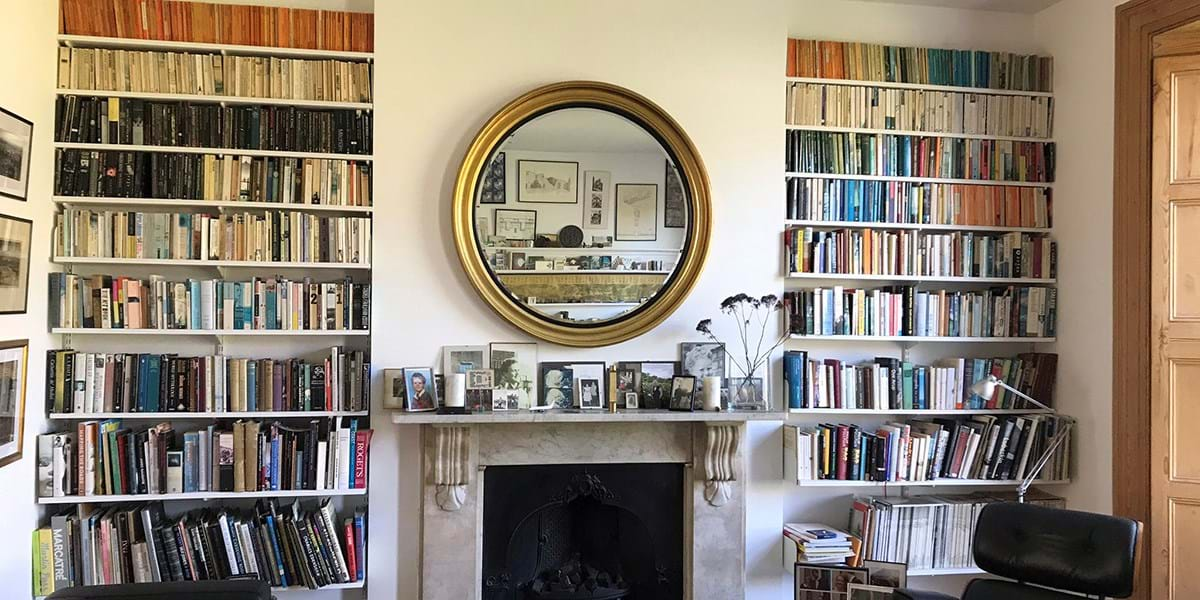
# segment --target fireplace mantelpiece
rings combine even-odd
[[[627,422],[464,424],[427,425],[421,428],[425,466],[422,498],[421,587],[423,600],[477,600],[481,598],[482,564],[483,483],[489,466],[556,464],[673,463],[684,465],[684,598],[694,600],[724,600],[745,596],[745,503],[744,426],[740,421],[688,422]]]

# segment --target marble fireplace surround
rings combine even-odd
[[[489,466],[520,465],[620,463],[674,463],[684,465],[684,599],[689,600],[723,600],[745,597],[745,455],[742,446],[746,426],[743,420],[716,421],[638,422],[584,422],[464,423],[426,424],[421,427],[424,471],[421,510],[421,597],[425,600],[482,600],[482,575],[483,482]]]

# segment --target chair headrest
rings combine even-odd
[[[1087,594],[1124,598],[1132,594],[1135,556],[1140,523],[1125,518],[1025,504],[1004,502],[985,505],[978,518],[972,552],[977,565],[987,572],[1019,581]]]
[[[267,582],[255,580],[207,580],[205,581],[182,582],[140,583],[66,588],[55,592],[46,598],[48,600],[271,600],[271,588]]]

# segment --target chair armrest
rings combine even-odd
[[[954,596],[937,592],[907,589],[896,589],[893,595],[893,600],[959,600]]]

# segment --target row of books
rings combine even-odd
[[[897,176],[1019,182],[1053,182],[1055,177],[1055,145],[1051,143],[966,139],[922,136],[789,130],[786,143],[787,170],[792,172],[858,175]]]
[[[798,481],[817,480],[895,482],[918,482],[942,479],[999,480],[1022,480],[1031,472],[1058,432],[1070,426],[1066,418],[1055,415],[1004,416],[978,415],[965,420],[947,418],[886,423],[876,428],[850,424],[822,424],[814,427],[788,426],[785,430],[785,460],[796,467],[784,469]],[[1069,436],[1058,448],[1038,478],[1050,480],[1063,480],[1069,478]]]
[[[299,212],[270,211],[213,215],[196,213],[163,213],[65,208],[55,218],[53,242],[57,257],[94,257],[128,259],[163,259],[370,264],[371,219],[366,217],[328,216]]]
[[[789,546],[794,545],[796,558],[788,563],[801,562],[819,564],[840,564],[856,555],[861,543],[839,530],[821,524],[809,523],[784,523],[783,536],[793,544],[784,543]]]
[[[975,568],[972,552],[976,519],[985,505],[997,502],[1012,502],[1016,500],[1015,493],[979,492],[965,495],[935,495],[906,498],[890,497],[855,497],[850,514],[849,532],[863,541],[862,555],[865,560],[905,563],[909,569],[960,569]],[[1056,508],[1065,508],[1066,500],[1032,488],[1026,499],[1027,503]]]
[[[793,125],[921,131],[980,135],[1049,138],[1053,130],[1053,99],[1045,97],[995,95],[929,90],[910,90],[834,84],[794,83],[787,85],[787,123]]]
[[[259,501],[251,511],[224,507],[199,509],[169,519],[161,503],[153,502],[131,507],[95,507],[85,504],[51,517],[47,526],[34,531],[33,594],[38,597],[71,587],[137,583],[210,580],[250,577],[266,581],[274,586],[319,588],[331,584],[364,581],[366,573],[368,520],[365,507],[346,512],[340,520],[328,499],[306,509],[297,501],[281,506],[272,501]]]
[[[1056,330],[1057,292],[1056,288],[1012,286],[979,291],[917,290],[911,286],[890,286],[885,289],[864,290],[836,286],[786,292],[784,300],[788,313],[789,333],[801,336],[844,335],[873,336],[958,337],[1054,337]]]
[[[224,201],[240,201],[343,206],[370,206],[372,202],[371,162],[329,159],[257,157],[230,154],[186,154],[128,151],[94,151],[75,149],[57,149],[54,192],[59,196],[182,199]]]
[[[373,51],[374,22],[372,13],[194,2],[185,0],[64,0],[61,4],[60,27],[63,34],[188,42],[365,52]]]
[[[60,89],[264,98],[367,103],[372,102],[372,75],[370,63],[335,60],[317,60],[254,56],[236,56],[215,54],[60,47],[57,84]]]
[[[1052,192],[1047,188],[988,185],[976,185],[850,180],[792,177],[787,180],[787,219],[798,220],[947,225],[1020,227],[1049,228],[1052,224]]]
[[[787,229],[784,237],[789,273],[812,273],[952,277],[990,277],[1052,279],[1057,275],[1057,244],[1047,236],[1022,233],[982,234],[969,232],[927,233],[912,230],[890,231],[867,229],[841,229],[827,231],[807,227]]]
[[[370,400],[370,363],[363,351],[348,351],[335,345],[322,357],[315,360],[203,356],[183,357],[173,354],[93,353],[65,349],[47,350],[46,398],[52,414],[65,414],[186,412],[236,415],[247,411],[367,411]]]
[[[350,154],[370,154],[372,150],[372,113],[359,110],[319,110],[286,106],[226,106],[180,102],[160,102],[112,97],[59,96],[56,102],[56,142],[194,147]]]
[[[174,493],[365,489],[371,429],[360,429],[355,418],[343,418],[340,426],[332,419],[314,419],[297,428],[277,422],[237,421],[230,427],[213,424],[198,431],[177,432],[169,422],[142,429],[125,428],[119,419],[79,422],[75,431],[38,435],[39,470],[38,479],[39,497],[94,497],[110,495],[152,495]]]
[[[881,357],[856,364],[832,358],[819,359],[802,350],[789,350],[784,353],[783,370],[786,397],[789,409],[861,409],[885,411],[892,410],[967,410],[1032,408],[1023,399],[1000,386],[989,400],[970,392],[972,385],[990,375],[1047,405],[1052,405],[1058,355],[1050,353],[1023,353],[1014,358],[943,358],[930,365],[918,365],[895,358]]]
[[[151,276],[148,280],[104,275],[85,276],[63,273],[50,273],[50,327],[102,329],[213,330],[250,330],[335,331],[368,330],[370,325],[370,284],[355,283],[347,279],[340,282],[319,283],[307,278],[298,281],[276,278],[229,281],[218,279],[169,281],[159,276]]]
[[[786,67],[788,77],[826,78],[958,86],[1010,90],[1051,91],[1053,78],[1053,58],[1000,52],[906,47],[866,43],[789,39]]]

